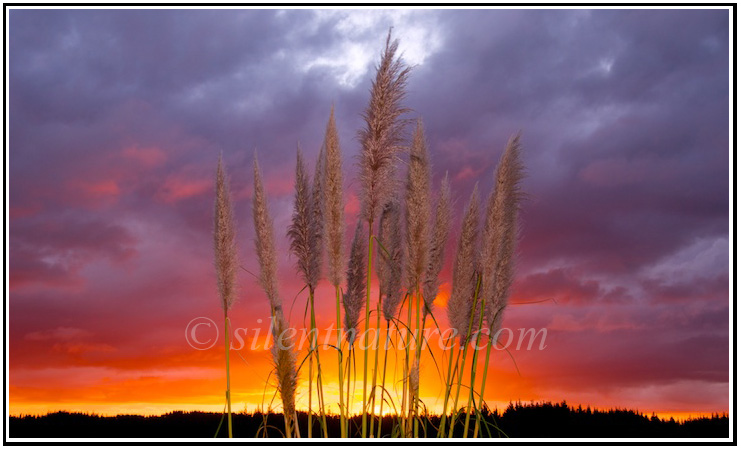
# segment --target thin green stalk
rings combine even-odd
[[[488,338],[487,348],[483,375],[479,398],[479,410],[483,412],[484,392],[487,379],[487,373],[489,364],[490,356],[492,346],[492,336],[489,335]],[[481,414],[478,414],[474,430],[474,438],[477,438],[480,427],[481,418]]]
[[[322,374],[321,367],[320,357],[318,349],[316,323],[314,301],[314,289],[310,289],[309,295],[310,303],[311,329],[311,351],[312,353],[316,351],[317,375],[317,394],[320,411],[321,422],[324,435],[325,438],[329,437],[328,433],[323,392]],[[311,408],[309,408],[309,418],[311,415]],[[310,376],[310,387],[311,385],[311,374]],[[309,428],[309,434],[312,431]]]
[[[368,259],[366,291],[365,325],[364,342],[364,354],[363,377],[362,431],[361,436],[366,439],[367,436],[367,379],[368,357],[368,333],[370,326],[370,306],[371,284],[372,261],[373,241],[373,222],[371,218],[368,223],[369,229]]]
[[[463,348],[462,360],[460,365],[461,369],[458,374],[458,385],[456,389],[456,393],[454,401],[448,438],[452,438],[457,417],[457,408],[458,400],[462,383],[463,374],[464,372],[468,346],[468,340],[473,326],[473,322],[475,315],[476,307],[478,303],[478,294],[481,280],[479,275],[477,278],[477,282],[474,295],[474,304],[471,310],[471,315],[469,319],[468,331],[465,337]]]
[[[230,341],[230,323],[227,312],[225,310],[225,342],[226,364],[226,395],[228,414],[227,418],[228,430],[228,437],[233,438],[232,427],[231,397],[230,384],[230,363],[229,359]]]
[[[376,385],[377,379],[378,357],[379,352],[378,348],[380,329],[380,313],[382,306],[382,296],[379,290],[379,296],[376,311],[376,328],[374,348],[375,355],[374,358],[374,366],[372,380],[372,390],[371,394],[372,398],[371,405],[371,414],[369,436],[373,438],[374,426],[374,419],[376,399]]]
[[[469,390],[469,397],[466,410],[466,415],[464,425],[464,437],[468,437],[468,433],[472,403],[474,403],[474,392],[476,369],[477,365],[478,347],[480,340],[481,332],[485,310],[486,299],[484,297],[481,301],[481,309],[479,318],[479,322],[476,334],[476,339],[473,351],[473,359],[471,368]]]
[[[383,436],[382,435],[383,408],[384,404],[385,384],[386,376],[387,362],[388,350],[388,346],[390,339],[390,321],[386,320],[386,342],[384,348],[384,354],[383,367],[381,387],[381,397],[380,401],[378,433],[379,437]]]
[[[308,395],[308,407],[307,418],[308,438],[312,438],[312,401],[313,379],[313,332],[313,326],[311,330],[310,346],[309,355],[309,373],[308,384],[309,388]],[[313,303],[311,297],[311,291],[310,294],[310,303]],[[311,307],[311,313],[313,313],[313,304]]]
[[[448,400],[450,396],[450,391],[452,390],[453,372],[453,361],[455,358],[455,350],[457,346],[455,344],[455,336],[452,336],[453,341],[453,345],[451,346],[450,353],[448,371],[446,377],[446,388],[444,396],[444,401],[442,414],[440,426],[438,432],[438,437],[440,438],[444,437],[445,431],[444,433],[447,414]],[[456,371],[457,369],[457,360],[456,362]]]
[[[416,326],[417,328],[415,341],[417,346],[416,351],[417,370],[420,370],[419,366],[421,358],[422,342],[421,315],[420,307],[421,301],[420,302],[421,297],[419,289],[417,286],[416,303]],[[414,438],[418,437],[418,421],[419,412],[418,414],[419,400],[419,379],[415,386],[414,399],[414,408],[413,412],[414,418]],[[418,372],[417,376],[419,376]]]
[[[351,434],[350,424],[351,426],[350,417],[351,411],[350,390],[351,392],[350,385],[352,375],[355,371],[350,372],[351,363],[354,358],[354,349],[350,345],[348,358],[347,363],[347,383],[346,394],[347,398],[346,407],[347,416],[346,417],[348,438]],[[354,363],[353,366],[354,369]]]
[[[337,336],[338,372],[339,370],[339,404],[341,436],[343,438],[347,438],[347,427],[346,423],[347,417],[343,403],[343,370],[342,345],[341,318],[340,315],[340,287],[335,285],[336,295],[336,304]]]
[[[402,415],[402,430],[404,437],[408,437],[408,431],[409,421],[407,407],[407,403],[410,368],[409,347],[411,344],[411,331],[408,327],[406,330],[405,349],[405,360],[403,382],[402,407],[401,409]],[[408,317],[407,324],[411,324],[412,320],[412,295],[406,295],[409,301],[408,308]],[[408,402],[411,404],[411,397]]]

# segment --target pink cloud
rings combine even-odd
[[[70,194],[76,196],[91,203],[95,206],[101,206],[110,204],[115,202],[120,195],[121,191],[116,181],[110,179],[106,180],[93,181],[73,180],[69,183]]]
[[[175,203],[182,200],[193,197],[198,196],[210,191],[213,187],[213,182],[209,179],[187,179],[181,176],[178,175],[167,178],[157,193],[157,198],[167,203]]]
[[[134,145],[135,146],[128,147],[123,150],[122,155],[127,159],[132,160],[140,164],[146,168],[152,168],[161,165],[167,158],[164,151],[156,147],[141,147]]]

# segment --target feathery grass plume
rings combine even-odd
[[[437,201],[434,227],[431,233],[427,266],[425,273],[423,289],[423,296],[426,308],[425,315],[432,312],[433,305],[439,289],[439,283],[438,278],[443,266],[444,260],[444,251],[450,229],[451,219],[451,194],[447,171],[441,183]]]
[[[428,153],[422,122],[419,118],[411,147],[406,187],[405,203],[406,207],[406,234],[405,245],[407,288],[410,293],[416,291],[422,279],[427,264],[429,241],[430,201],[430,169]]]
[[[403,132],[406,122],[398,118],[408,110],[400,106],[405,94],[405,87],[410,69],[399,59],[395,57],[398,41],[391,42],[390,30],[386,42],[386,47],[377,70],[376,77],[372,84],[370,102],[363,115],[367,126],[358,133],[362,148],[360,158],[361,204],[361,217],[368,222],[367,284],[365,311],[366,328],[370,328],[370,291],[373,250],[373,226],[380,209],[395,189],[394,183],[395,157],[402,145]],[[363,399],[361,435],[364,439],[367,435],[368,397],[368,332],[364,336],[363,367]]]
[[[367,257],[365,247],[363,243],[363,225],[362,220],[359,220],[357,225],[352,243],[349,263],[347,271],[347,290],[343,296],[343,304],[345,311],[344,321],[349,343],[352,346],[357,336],[357,331],[360,313],[362,309],[365,295],[366,283],[365,261]]]
[[[377,238],[382,247],[378,250],[379,256],[376,269],[379,281],[380,292],[383,297],[382,309],[384,317],[387,322],[392,320],[396,314],[403,295],[401,288],[402,270],[401,221],[400,206],[396,200],[391,200],[385,205],[380,217],[379,233]]]
[[[496,172],[494,188],[489,198],[483,235],[482,258],[483,273],[482,292],[486,302],[485,318],[491,335],[496,334],[500,327],[514,275],[514,254],[517,238],[517,216],[522,195],[520,184],[524,175],[524,168],[520,155],[519,134],[510,139],[500,161]]]
[[[451,295],[447,308],[448,319],[451,327],[457,331],[461,344],[465,343],[468,338],[468,329],[473,306],[476,286],[476,270],[477,266],[476,257],[478,253],[477,245],[479,222],[478,182],[472,193],[463,221],[453,268],[453,282]]]
[[[336,301],[336,326],[341,329],[340,306],[340,297],[344,266],[344,238],[345,226],[342,187],[343,180],[342,171],[341,153],[334,115],[334,106],[332,106],[326,128],[323,146],[323,164],[324,212],[325,216],[324,227],[324,234],[328,258],[328,271],[327,276],[331,284],[335,287]],[[341,437],[347,437],[348,424],[349,420],[344,403],[343,387],[344,383],[343,372],[343,355],[340,350],[342,337],[338,331],[337,336],[338,376]]]
[[[309,225],[309,241],[311,258],[308,273],[308,284],[313,287],[317,286],[318,282],[322,275],[322,267],[324,250],[325,190],[324,167],[324,148],[321,149],[316,162],[312,186],[312,192],[310,218]]]
[[[284,420],[288,423],[292,422],[295,415],[295,395],[298,376],[296,368],[296,357],[293,340],[290,331],[290,326],[284,316],[282,309],[276,309],[274,313],[273,333],[273,338],[274,342],[271,350],[275,366],[275,371],[278,382],[278,390],[282,399]],[[294,423],[296,434],[298,430],[298,424]],[[288,437],[290,436],[291,431],[287,429]]]
[[[303,157],[300,148],[297,148],[295,189],[294,208],[291,225],[289,226],[287,234],[290,240],[290,249],[297,259],[297,267],[304,281],[310,288],[314,288],[310,275],[313,257],[310,230],[312,200]]]
[[[235,225],[228,185],[229,180],[224,168],[221,155],[218,162],[216,178],[216,195],[214,219],[214,240],[215,260],[218,288],[224,312],[228,312],[235,300],[236,294],[236,274],[238,266]]]
[[[283,413],[286,426],[286,435],[291,436],[293,431],[298,437],[298,428],[294,421],[295,413],[295,392],[297,376],[296,359],[293,347],[292,335],[284,333],[289,326],[283,314],[282,301],[279,296],[277,286],[277,262],[274,241],[273,224],[268,208],[258,161],[255,154],[254,167],[253,217],[255,229],[255,244],[260,266],[260,282],[270,302],[273,321],[273,334],[274,340],[272,352],[276,369],[276,375],[283,405]]]
[[[218,288],[224,313],[225,333],[226,387],[226,399],[228,411],[227,425],[229,438],[233,438],[232,424],[229,354],[230,344],[230,324],[228,316],[229,309],[235,301],[236,293],[236,272],[238,266],[234,217],[228,185],[228,177],[223,166],[222,158],[220,155],[218,162],[216,178],[216,195],[214,217],[214,240],[215,264]]]
[[[316,357],[317,369],[317,389],[322,427],[325,437],[329,437],[326,418],[322,371],[318,347],[316,327],[316,318],[314,300],[314,290],[317,285],[322,274],[322,269],[324,246],[324,161],[324,148],[322,147],[316,160],[312,188],[311,209],[310,213],[309,230],[311,257],[308,276],[310,289],[310,309],[312,336],[312,347],[317,349]]]
[[[485,300],[485,315],[489,335],[492,339],[488,340],[484,369],[479,396],[479,408],[483,408],[483,397],[487,380],[487,373],[493,340],[500,329],[508,300],[509,292],[514,276],[514,253],[518,234],[517,216],[523,195],[520,189],[520,184],[524,175],[524,166],[521,160],[519,134],[509,140],[504,153],[501,158],[495,174],[495,184],[488,200],[482,250],[483,272],[483,293]],[[474,430],[474,437],[478,437],[478,432],[481,426],[481,418],[478,414]],[[465,429],[467,433],[468,419],[467,415]],[[471,384],[474,385],[473,372]]]
[[[260,265],[260,283],[266,293],[271,305],[271,311],[281,307],[281,302],[278,296],[277,279],[277,261],[275,251],[273,225],[272,219],[269,213],[257,156],[255,153],[253,168],[254,172],[253,215],[255,230],[255,243],[256,251]]]
[[[325,231],[328,260],[328,279],[333,286],[337,287],[342,284],[344,267],[344,235],[345,225],[342,192],[342,185],[343,181],[341,155],[338,134],[336,128],[334,114],[334,107],[332,107],[326,129],[324,141],[324,173],[325,207],[326,220],[325,225]]]
[[[362,148],[360,159],[360,168],[362,217],[372,223],[381,208],[394,190],[394,161],[403,141],[403,131],[408,121],[399,120],[400,116],[410,110],[400,105],[405,96],[405,89],[410,70],[401,59],[395,57],[398,46],[398,40],[391,41],[391,31],[389,31],[384,52],[377,70],[376,77],[372,84],[370,102],[363,115],[367,126],[358,133]]]

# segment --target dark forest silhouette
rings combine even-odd
[[[484,418],[489,425],[481,437],[543,438],[729,438],[729,420],[726,414],[679,421],[673,419],[663,420],[654,415],[648,416],[635,411],[622,409],[600,410],[579,407],[570,407],[565,403],[517,403],[511,404],[502,412],[495,410],[486,412]],[[159,416],[121,415],[111,417],[80,413],[56,412],[41,416],[10,416],[9,433],[10,438],[50,438],[54,437],[79,438],[207,438],[215,435],[222,417],[221,413],[189,412],[177,411]],[[282,437],[282,414],[256,412],[233,414],[234,437],[246,438],[259,437]],[[330,436],[339,437],[339,419],[335,416],[327,416]],[[439,416],[430,416],[427,422],[427,436],[434,437],[440,420]],[[388,415],[384,420],[383,435],[389,436],[396,420]],[[299,424],[303,425],[301,435],[306,436],[305,413],[299,412]],[[353,433],[360,429],[360,416],[351,419]],[[218,437],[226,437],[226,425],[222,424]],[[463,428],[462,423],[454,436],[462,437]]]

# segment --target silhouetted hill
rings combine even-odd
[[[563,403],[510,404],[504,412],[488,411],[483,415],[487,423],[480,437],[543,438],[729,438],[729,420],[727,414],[684,421],[662,420],[655,416],[649,417],[635,411],[616,409],[605,411],[570,407]],[[205,438],[214,436],[222,418],[221,413],[189,412],[177,411],[159,416],[121,415],[110,417],[79,413],[57,412],[41,416],[9,417],[9,438],[42,438]],[[281,414],[239,413],[233,415],[233,437],[282,437],[283,419]],[[434,437],[440,421],[439,415],[427,419],[427,436]],[[339,436],[339,422],[336,416],[328,416],[329,435]],[[395,422],[394,418],[386,416],[383,422],[383,433],[388,437]],[[306,436],[306,413],[298,413],[302,436]],[[354,417],[352,430],[359,429],[360,417]],[[460,437],[463,433],[463,424],[458,425],[455,436]],[[221,426],[219,437],[225,437],[226,423]],[[320,435],[319,424],[315,422],[314,436]]]

